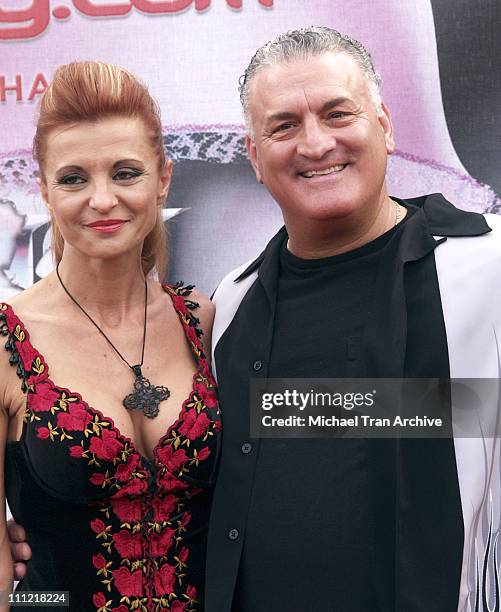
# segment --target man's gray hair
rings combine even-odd
[[[289,31],[268,42],[258,49],[239,81],[239,88],[240,98],[247,127],[252,135],[252,127],[250,119],[249,102],[250,87],[253,79],[260,70],[267,66],[278,64],[297,59],[306,59],[328,52],[339,52],[348,55],[354,59],[362,70],[366,78],[370,95],[379,115],[381,111],[381,78],[375,68],[371,55],[360,42],[331,28],[325,27],[310,27],[301,29]]]

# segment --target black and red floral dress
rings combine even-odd
[[[8,443],[6,451],[6,494],[13,516],[24,527],[34,555],[28,565],[26,577],[17,588],[23,591],[69,591],[70,609],[103,612],[149,611],[198,612],[203,609],[203,583],[207,526],[218,455],[220,420],[214,381],[200,340],[201,334],[194,311],[198,305],[189,299],[190,287],[166,286],[198,364],[191,393],[182,406],[180,415],[156,445],[152,462],[140,454],[131,439],[121,434],[111,419],[87,404],[78,393],[56,386],[49,377],[49,368],[42,355],[31,345],[28,332],[9,305],[0,302],[0,333],[7,337],[6,347],[28,398],[21,441]]]

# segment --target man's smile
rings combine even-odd
[[[309,170],[298,173],[304,177],[309,179],[315,176],[322,176],[340,172],[349,164],[336,164],[338,165],[331,166],[325,169],[319,170]]]

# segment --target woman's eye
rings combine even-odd
[[[84,178],[76,174],[70,174],[62,177],[57,180],[58,184],[63,185],[69,185],[69,186],[81,184],[85,182]]]
[[[123,181],[130,180],[136,178],[142,174],[142,172],[138,170],[130,169],[121,169],[115,173],[114,178],[116,180]]]

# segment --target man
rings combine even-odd
[[[380,98],[380,82],[370,56],[360,43],[325,27],[288,32],[258,50],[241,80],[241,97],[249,130],[247,147],[255,173],[281,207],[285,225],[256,260],[227,275],[215,293],[217,312],[213,335],[214,364],[219,383],[224,425],[223,449],[209,530],[205,612],[306,612],[319,610],[346,612],[424,612],[487,609],[496,586],[495,553],[500,506],[498,448],[494,440],[256,439],[249,438],[249,383],[252,378],[427,377],[498,377],[499,355],[495,338],[501,310],[499,220],[457,210],[437,194],[405,202],[388,196],[385,180],[387,157],[395,149],[390,113]]]
[[[380,82],[369,54],[360,43],[327,28],[311,28],[282,35],[257,51],[241,81],[241,98],[248,127],[247,148],[256,175],[281,207],[285,224],[258,258],[227,275],[215,293],[216,315],[213,337],[213,351],[224,418],[224,441],[210,527],[207,566],[206,608],[207,612],[253,612],[326,610],[339,612],[479,610],[493,600],[488,591],[496,586],[493,538],[499,524],[499,459],[495,443],[478,440],[249,439],[249,379],[256,378],[414,377],[498,377],[498,359],[494,330],[500,319],[500,219],[490,216],[488,225],[482,215],[459,211],[437,194],[405,202],[388,196],[385,180],[387,157],[395,147],[390,113],[380,98]]]

